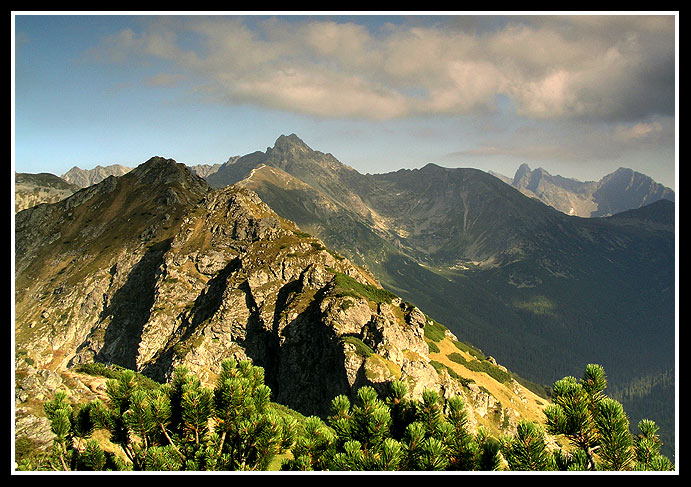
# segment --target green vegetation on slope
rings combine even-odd
[[[376,303],[380,303],[384,302],[389,304],[398,297],[390,291],[367,284],[363,284],[357,281],[348,275],[335,271],[333,271],[335,275],[333,292],[336,297],[353,297],[358,298],[363,297]]]
[[[464,401],[459,395],[444,399],[439,393],[427,389],[420,400],[409,400],[404,382],[393,381],[386,397],[380,397],[369,385],[359,389],[354,403],[342,395],[333,398],[327,422],[313,416],[305,418],[281,408],[272,407],[262,369],[246,361],[225,360],[214,389],[207,389],[183,367],[177,369],[171,382],[151,389],[143,387],[133,371],[117,370],[107,384],[108,400],[72,405],[62,390],[43,406],[55,437],[52,453],[20,461],[19,470],[147,470],[151,471],[264,470],[280,466],[280,470],[396,470],[415,471],[444,470],[674,470],[674,465],[659,452],[661,446],[654,421],[644,420],[638,423],[640,434],[630,434],[628,421],[621,404],[603,394],[607,382],[602,367],[589,364],[581,381],[568,376],[554,384],[554,403],[547,407],[545,425],[525,421],[519,422],[516,435],[494,438],[481,428],[475,434],[470,430]],[[93,435],[97,429],[109,431],[111,441],[122,449],[122,457],[103,450]],[[570,442],[570,448],[548,449],[545,433],[561,436]]]
[[[466,360],[464,356],[458,353],[453,353],[447,356],[452,361],[461,365],[469,370],[485,373],[499,382],[505,384],[513,379],[526,388],[542,398],[550,398],[551,392],[549,387],[527,380],[514,373],[496,365],[490,362],[483,352],[476,347],[468,343],[456,340],[452,340],[453,345],[460,351],[467,353],[474,359]],[[439,342],[445,338],[447,328],[434,320],[430,318],[425,326],[424,335],[431,353],[439,353],[440,351],[435,342]],[[446,367],[451,376],[465,383],[466,379],[462,379],[456,372]],[[444,366],[438,362],[432,364],[438,369]]]

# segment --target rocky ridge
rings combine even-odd
[[[17,215],[16,241],[15,344],[16,406],[25,425],[31,402],[63,387],[95,394],[94,388],[71,386],[88,382],[73,372],[78,365],[95,361],[127,367],[164,382],[177,365],[185,364],[206,383],[212,383],[223,358],[249,359],[263,367],[275,401],[306,414],[326,415],[331,399],[369,384],[382,391],[392,379],[404,380],[415,398],[427,387],[467,397],[472,420],[506,430],[513,428],[522,402],[514,391],[516,406],[512,409],[496,398],[519,387],[536,405],[537,397],[514,382],[479,387],[475,381],[452,379],[448,367],[435,367],[424,330],[433,323],[420,309],[383,290],[374,275],[325,247],[322,241],[301,231],[293,222],[280,217],[253,192],[235,185],[214,191],[188,168],[172,160],[155,157],[121,177],[110,177],[58,203],[27,209]],[[458,340],[447,331],[447,344]]]

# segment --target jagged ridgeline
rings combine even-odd
[[[184,364],[205,383],[213,384],[223,359],[249,360],[262,367],[274,401],[307,415],[327,415],[332,399],[369,385],[383,392],[393,380],[403,380],[414,398],[430,387],[448,395],[461,394],[466,398],[474,424],[482,424],[497,433],[514,431],[518,419],[541,420],[545,400],[519,383],[510,372],[468,345],[414,306],[382,288],[375,276],[330,249],[289,220],[280,217],[251,190],[237,186],[214,189],[184,165],[157,156],[124,175],[109,178],[58,203],[41,205],[16,214],[16,368],[19,390],[27,403],[41,395],[29,392],[37,377],[62,376],[62,386],[68,386],[79,366],[93,362],[123,366],[162,382],[169,380],[176,366]]]

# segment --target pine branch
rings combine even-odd
[[[183,463],[184,463],[186,459],[185,457],[175,444],[168,434],[167,430],[163,424],[160,424],[161,429],[164,435],[173,449],[178,455],[181,459]]]
[[[60,461],[62,465],[64,471],[69,471],[69,469],[66,464],[65,461],[63,453],[61,452],[59,456]]]
[[[217,455],[220,457],[222,453],[222,451],[224,444],[226,435],[226,431],[224,430],[221,436],[221,438]]]

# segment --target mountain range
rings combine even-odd
[[[245,156],[223,166],[207,180],[214,187],[235,184],[250,188],[281,215],[292,220],[353,261],[371,270],[385,287],[401,295],[450,328],[453,333],[500,358],[506,366],[533,381],[548,384],[556,377],[574,374],[582,362],[602,363],[608,371],[612,391],[632,399],[625,404],[636,415],[645,415],[647,411],[664,409],[666,431],[673,429],[673,384],[659,380],[674,371],[675,302],[674,203],[667,198],[629,212],[626,217],[578,218],[557,210],[482,171],[429,164],[421,169],[402,170],[386,174],[363,175],[328,154],[313,150],[295,135],[279,137],[274,146]],[[658,383],[635,396],[629,391],[632,383]]]
[[[344,346],[364,343],[384,360],[385,369],[410,372],[428,362],[411,360],[383,350],[402,349],[376,340],[387,330],[410,330],[411,323],[444,323],[454,343],[474,344],[532,383],[549,384],[562,376],[578,374],[586,363],[600,363],[608,371],[611,393],[619,397],[634,417],[653,416],[668,447],[674,443],[674,388],[675,340],[675,281],[674,202],[665,199],[603,218],[582,218],[565,214],[490,174],[473,169],[445,168],[431,163],[420,169],[365,176],[327,153],[314,151],[295,135],[278,137],[273,147],[229,160],[203,178],[183,165],[159,157],[121,176],[112,176],[57,203],[30,208],[16,214],[16,334],[22,357],[41,367],[63,368],[94,360],[120,364],[163,378],[180,358],[200,364],[199,375],[210,374],[209,365],[230,349],[252,356],[271,371],[278,397],[298,409],[318,411],[320,394],[335,392],[306,363],[325,368],[344,363]],[[348,294],[334,290],[345,282],[361,290],[385,289],[398,298],[364,302],[343,303]],[[345,379],[329,380],[342,389],[372,375],[371,366],[345,367]],[[418,337],[403,348],[425,356]],[[341,329],[337,348],[332,346],[334,329]],[[343,332],[356,320],[357,329]]]
[[[132,169],[129,167],[118,164],[114,164],[105,167],[98,165],[92,169],[87,170],[74,166],[67,172],[61,176],[62,179],[81,188],[84,188],[100,182],[109,176],[119,176],[125,174]]]
[[[622,269],[654,281],[661,272],[668,279],[673,271],[673,226],[666,225],[666,232],[652,231],[647,226],[625,227],[610,219],[587,219],[570,217],[524,195],[484,172],[470,169],[449,169],[430,164],[420,169],[375,175],[363,175],[338,161],[331,155],[312,150],[295,135],[279,137],[274,147],[242,157],[220,168],[208,181],[212,186],[219,187],[235,183],[252,189],[276,211],[317,235],[334,248],[369,268],[392,289],[405,292],[419,280],[418,291],[429,289],[424,279],[430,279],[443,289],[449,287],[442,282],[477,282],[477,275],[498,280],[497,285],[510,286],[501,292],[527,294],[510,302],[526,304],[534,301],[538,290],[555,292],[554,285],[546,286],[546,282],[571,285],[578,279],[586,282],[602,272],[599,284],[614,293],[619,287]],[[674,215],[674,203],[661,202],[668,214]],[[437,308],[447,307],[463,298],[457,296]],[[435,289],[426,301],[430,303],[439,299]],[[591,298],[594,290],[589,282],[585,290]],[[618,273],[606,272],[614,268]]]
[[[674,200],[674,191],[656,182],[648,176],[628,168],[620,168],[596,182],[591,181],[583,182],[575,179],[552,175],[542,168],[532,169],[525,163],[520,165],[513,178],[508,177],[493,171],[488,172],[522,192],[566,214],[584,217],[608,216],[631,209],[636,209],[661,199]],[[59,200],[52,196],[56,184],[62,185],[60,197],[64,198],[77,190],[97,183],[111,175],[118,176],[127,173],[132,168],[118,164],[104,166],[98,165],[92,169],[82,169],[76,166],[60,177],[46,173],[41,174],[17,173],[22,180],[16,182],[17,211],[44,202],[54,202]],[[228,166],[241,157],[232,155],[225,163],[199,164],[188,166],[194,173],[216,185],[223,183],[224,178],[230,178]],[[29,193],[33,195],[25,200],[21,199]],[[45,177],[51,177],[53,181],[48,181]],[[220,175],[216,174],[223,167]]]

